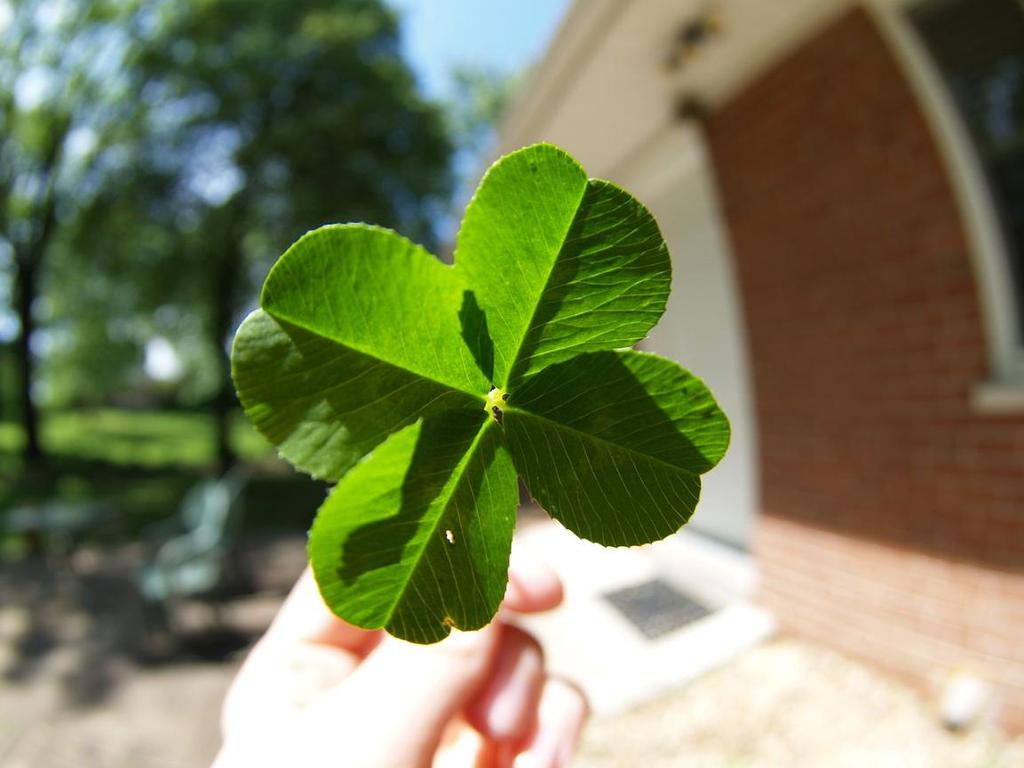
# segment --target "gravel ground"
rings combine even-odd
[[[222,697],[247,647],[269,623],[284,592],[303,565],[302,538],[263,546],[254,552],[267,582],[263,591],[235,603],[226,618],[235,636],[221,637],[213,655],[205,645],[164,664],[139,664],[133,652],[133,623],[126,586],[130,559],[112,571],[106,566],[68,583],[39,568],[0,570],[0,764],[6,768],[201,768],[208,765],[219,744],[218,713]],[[981,726],[962,736],[942,730],[929,703],[906,686],[864,665],[817,646],[785,638],[745,653],[679,691],[621,716],[591,722],[575,766],[579,768],[694,766],[879,767],[1024,768],[1024,736],[1012,741],[991,727]]]
[[[729,768],[786,766],[900,768],[1005,768],[1024,766],[1024,736],[1011,741],[992,726],[980,725],[966,734],[953,734],[940,727],[933,709],[918,693],[878,672],[827,649],[790,639],[768,643],[748,652],[677,693],[654,701],[625,715],[590,724],[576,764],[577,768],[666,768],[670,766]]]

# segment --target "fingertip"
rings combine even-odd
[[[590,711],[585,695],[577,686],[563,679],[553,677],[546,681],[541,695],[537,719],[537,726],[530,739],[514,762],[515,768],[562,768],[569,765]]]
[[[547,681],[544,693],[548,697],[555,707],[568,712],[583,725],[589,718],[591,714],[591,707],[586,694],[580,686],[571,680],[558,676],[550,676]]]
[[[502,743],[522,742],[534,727],[537,709],[544,682],[544,662],[542,649],[536,639],[519,628],[506,625],[503,629],[499,645],[484,687],[470,701],[463,712],[466,720],[488,739]]]
[[[535,559],[513,552],[509,572],[509,576],[504,605],[510,610],[523,613],[539,612],[552,609],[560,605],[564,597],[564,591],[562,583],[556,572],[545,564]]]

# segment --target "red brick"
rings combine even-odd
[[[896,61],[866,13],[856,9],[805,43],[710,116],[706,129],[746,316],[759,434],[763,515],[754,549],[763,569],[765,602],[779,612],[782,623],[924,681],[938,665],[957,665],[960,656],[996,670],[1011,719],[1024,728],[1024,415],[984,416],[971,409],[970,392],[988,373],[985,334],[967,242],[948,176],[929,127]]]

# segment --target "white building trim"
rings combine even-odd
[[[699,508],[692,524],[694,529],[735,545],[749,542],[752,523],[760,507],[755,395],[751,378],[747,329],[733,256],[705,141],[698,124],[677,122],[665,126],[612,170],[612,175],[645,202],[658,217],[673,256],[673,288],[663,320],[653,329],[645,346],[680,361],[706,380],[732,422],[733,433],[729,451],[720,469],[704,477],[705,508]]]
[[[961,216],[975,275],[988,348],[991,380],[979,382],[972,395],[972,405],[980,412],[999,413],[1024,410],[1024,341],[1017,332],[1015,301],[1005,243],[989,188],[966,127],[932,59],[904,13],[917,0],[865,0],[865,4],[897,59],[931,129],[949,177]]]

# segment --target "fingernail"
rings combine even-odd
[[[486,688],[475,700],[467,714],[469,720],[492,740],[503,742],[521,741],[533,727],[543,682],[543,657],[539,647],[530,637],[518,629],[507,627],[496,655]]]
[[[543,664],[541,652],[533,643],[527,643],[500,654],[497,663],[495,684],[500,686],[493,698],[488,709],[487,718],[488,729],[494,738],[505,742],[523,737],[531,725],[542,678]]]
[[[537,727],[528,746],[515,760],[513,768],[563,768],[569,764],[588,713],[587,705],[581,693],[573,687],[557,679],[551,679],[545,684],[538,711]]]

